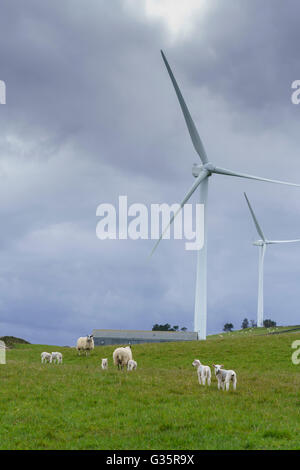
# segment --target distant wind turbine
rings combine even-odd
[[[264,262],[264,258],[266,250],[267,245],[272,244],[289,243],[300,242],[300,239],[290,240],[267,240],[258,222],[250,203],[245,192],[244,195],[246,200],[260,239],[252,244],[259,247],[259,268],[258,291],[258,297],[257,320],[257,326],[262,328],[264,317],[264,301],[263,282],[264,274],[263,276]]]
[[[194,183],[185,196],[180,205],[178,211],[173,214],[168,225],[162,232],[151,253],[152,255],[163,236],[171,224],[173,223],[174,219],[199,186],[200,192],[200,203],[204,205],[204,242],[202,250],[198,250],[195,303],[194,318],[194,331],[198,333],[198,339],[206,340],[207,322],[207,222],[207,206],[208,184],[208,179],[213,173],[250,179],[294,186],[300,186],[299,184],[290,183],[281,181],[258,177],[217,167],[209,161],[203,145],[195,125],[176,81],[171,69],[163,52],[161,50],[162,57],[175,90],[193,145],[201,160],[202,164],[194,164],[192,172],[196,179]]]

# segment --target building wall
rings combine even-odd
[[[166,342],[171,342],[186,341],[197,340],[197,333],[187,332],[174,332],[152,331],[146,331],[114,330],[93,330],[95,346],[116,345],[139,344],[145,343]]]

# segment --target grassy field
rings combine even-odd
[[[75,349],[40,345],[18,345],[13,349],[7,351],[7,364],[0,367],[0,449],[98,449],[115,450],[128,449],[179,450],[214,449],[300,449],[300,365],[292,365],[291,358],[293,341],[300,338],[300,332],[272,335],[262,335],[264,329],[258,329],[253,332],[216,335],[208,338],[206,342],[146,344],[133,346],[133,355],[138,363],[138,369],[132,372],[118,371],[112,366],[113,347],[96,347],[90,357],[78,357]],[[199,358],[204,364],[221,363],[227,368],[236,369],[238,381],[236,392],[218,391],[215,376],[210,387],[198,385],[196,371],[191,364],[194,358]],[[53,350],[63,352],[64,361],[62,365],[40,364],[40,352]],[[103,372],[100,367],[102,357],[109,357],[109,369]]]

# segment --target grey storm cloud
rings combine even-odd
[[[300,107],[291,104],[291,82],[300,78],[297,23],[300,7],[297,1],[211,0],[204,14],[198,10],[191,35],[171,41],[164,22],[147,17],[141,6],[135,8],[125,1],[73,0],[66,1],[8,0],[2,2],[0,20],[0,78],[7,84],[7,104],[0,107],[0,209],[2,224],[0,239],[0,333],[20,336],[37,343],[74,344],[77,337],[96,328],[125,328],[148,329],[155,323],[171,323],[192,328],[196,266],[196,253],[184,251],[184,241],[164,241],[150,260],[149,255],[154,242],[150,240],[99,241],[96,237],[96,207],[103,202],[117,204],[119,195],[127,194],[129,203],[179,203],[192,183],[191,165],[199,160],[192,147],[178,103],[159,53],[161,48],[165,51],[205,145],[209,158],[221,166],[268,177],[300,182],[299,131]],[[212,178],[209,194],[208,332],[219,332],[226,321],[232,321],[237,328],[244,317],[256,318],[258,252],[250,243],[257,237],[242,194],[246,190],[266,234],[274,238],[300,238],[299,189],[216,176]],[[265,286],[266,313],[280,324],[298,323],[298,292],[300,245],[271,248],[266,255]]]

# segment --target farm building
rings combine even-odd
[[[93,331],[95,346],[113,345],[122,344],[135,344],[153,342],[163,342],[188,341],[197,340],[197,332],[171,331],[153,331],[131,330],[117,330],[95,329]]]

